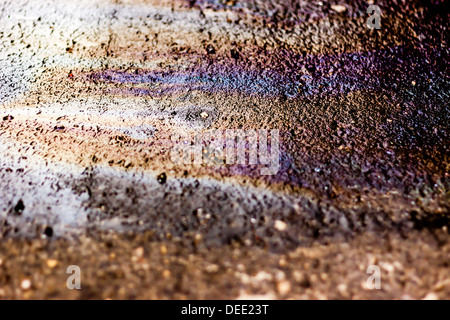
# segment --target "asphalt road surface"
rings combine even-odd
[[[443,0],[393,1],[128,0],[38,0],[5,0],[0,5],[0,299],[368,299],[450,299],[450,254],[449,233],[450,203],[450,135],[449,13]],[[73,265],[81,267],[81,290],[67,289],[67,267]],[[380,289],[372,289],[367,285],[369,265],[380,269]],[[379,29],[368,27],[373,13],[366,11],[371,4],[381,9]],[[173,157],[183,147],[201,156],[182,161]],[[240,150],[247,161],[231,161],[225,150]],[[233,145],[225,133],[245,135]],[[263,158],[264,145],[272,158]],[[256,133],[258,144],[253,144],[250,135]]]

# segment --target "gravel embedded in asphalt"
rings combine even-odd
[[[133,0],[125,3],[105,0],[71,2],[18,0],[1,3],[0,13],[0,129],[0,299],[63,298],[253,298],[380,298],[395,299],[449,298],[449,110],[449,24],[443,1],[381,1],[381,29],[367,28],[369,1],[173,1]],[[216,165],[220,158],[204,143],[200,149],[208,163],[173,163],[174,135],[193,137],[200,134],[221,140],[219,133],[226,130],[251,132],[279,129],[279,169],[272,175],[262,175],[265,163]],[[383,269],[383,291],[367,290],[362,284],[368,276],[365,269],[373,263]],[[65,288],[67,266],[79,265],[86,276],[80,293]],[[245,154],[250,154],[253,147],[246,145]]]

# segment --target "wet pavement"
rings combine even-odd
[[[450,294],[449,245],[450,182],[449,177],[449,15],[442,1],[376,1],[382,12],[380,29],[367,28],[369,1],[126,1],[20,1],[0,4],[0,155],[0,299],[65,298],[250,298],[254,297],[307,299],[340,298],[448,299]],[[224,147],[229,145],[225,132],[257,132],[261,149],[261,133],[274,133],[268,140],[268,153],[277,156],[276,170],[267,174],[268,164],[259,154],[256,162],[231,163],[210,140]],[[206,139],[198,146],[202,157],[200,163],[173,161],[176,146],[192,145],[198,135]],[[84,290],[76,291],[66,289],[66,267],[79,264],[84,275]],[[368,265],[379,265],[382,271],[382,290],[368,290],[365,286]],[[243,152],[250,161],[255,145],[242,143]],[[31,286],[20,287],[23,280],[31,280]]]

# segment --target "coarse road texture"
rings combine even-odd
[[[0,5],[0,299],[66,298],[71,299],[255,299],[450,299],[450,254],[449,233],[450,203],[450,152],[449,11],[444,0],[412,1],[376,1],[381,9],[381,29],[367,28],[367,7],[375,1],[152,0],[38,0],[5,0]],[[202,134],[225,130],[279,130],[279,170],[274,175],[261,175],[261,165],[208,164],[208,148],[202,164],[179,164],[170,157],[175,145],[172,136]],[[66,286],[68,265],[79,265],[82,272],[82,290],[69,290]],[[381,290],[369,290],[366,283],[369,265],[380,266]]]

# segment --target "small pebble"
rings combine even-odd
[[[196,245],[199,245],[201,242],[203,238],[201,234],[196,234],[194,237],[194,241]]]
[[[280,230],[278,231],[282,231],[286,230],[287,226],[288,225],[284,222],[280,220],[277,220],[274,225],[275,229]]]
[[[134,255],[139,258],[143,257],[144,253],[144,248],[140,247],[139,246],[136,250],[135,248]]]
[[[435,293],[431,292],[427,294],[423,299],[424,300],[439,300],[438,296]]]
[[[295,280],[301,287],[306,288],[310,286],[310,282],[308,276],[303,273],[299,271],[295,271],[293,274]]]
[[[219,271],[219,267],[217,265],[213,264],[212,265],[208,265],[206,268],[206,271],[209,273],[217,273]]]
[[[24,290],[29,290],[31,287],[31,281],[28,279],[24,279],[21,283],[21,288]]]
[[[53,259],[50,259],[46,261],[46,264],[48,268],[52,269],[56,267],[58,263],[58,261]]]
[[[339,292],[342,296],[346,296],[348,292],[347,290],[348,288],[346,284],[342,283],[337,286],[338,293]]]
[[[289,282],[285,280],[286,281],[282,281],[277,284],[277,288],[278,292],[282,295],[285,295],[289,293],[291,289],[291,286]]]
[[[331,9],[336,12],[341,13],[345,12],[348,9],[345,6],[341,5],[331,5]]]

